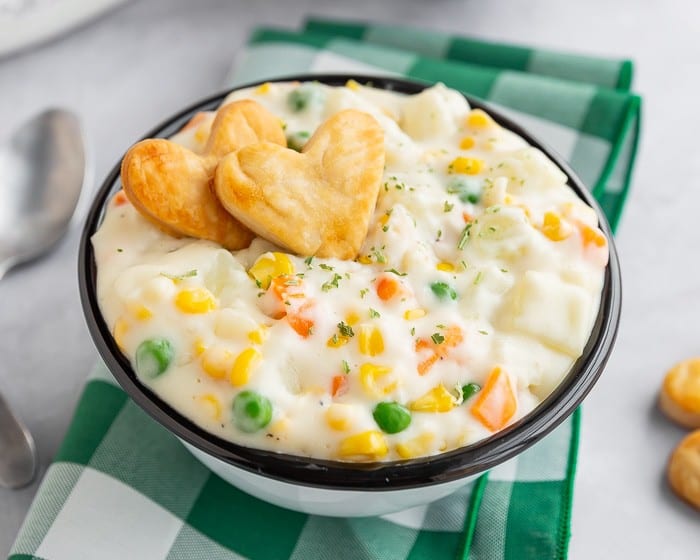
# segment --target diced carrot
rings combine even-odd
[[[399,284],[396,280],[392,278],[387,276],[383,276],[377,280],[376,287],[376,291],[379,298],[385,301],[389,300],[396,295],[399,291]]]
[[[443,336],[444,340],[438,344],[431,339],[421,338],[416,340],[415,349],[417,353],[423,350],[429,350],[430,354],[426,359],[419,363],[417,369],[420,375],[427,373],[430,369],[438,360],[446,358],[450,350],[460,344],[464,338],[461,330],[458,326],[454,325],[449,327]]]
[[[204,121],[208,116],[206,112],[197,112],[183,127],[180,131],[185,131],[198,125]]]
[[[285,301],[289,298],[297,298],[304,297],[304,293],[302,291],[302,279],[293,275],[283,275],[271,279],[270,284],[270,288],[277,298],[281,301]]]
[[[576,222],[579,229],[584,251],[588,258],[602,268],[607,265],[609,258],[609,253],[607,240],[605,236],[599,228],[595,228],[580,222]]]
[[[347,392],[348,388],[348,379],[346,375],[337,375],[332,378],[331,395],[334,397],[341,396]]]
[[[113,202],[115,206],[121,206],[129,202],[124,190],[120,190],[114,197]]]
[[[429,357],[418,364],[417,368],[419,375],[425,375],[436,362],[438,361],[439,357],[437,354],[433,353]]]
[[[463,211],[462,216],[465,223],[469,223],[473,221],[473,216],[467,212],[465,211]]]
[[[312,306],[312,302],[305,302],[297,311],[291,311],[287,313],[287,320],[289,324],[298,334],[304,338],[306,338],[312,334],[314,323],[312,320],[302,315]]]
[[[510,375],[500,367],[495,367],[491,372],[483,388],[478,394],[476,401],[471,408],[471,412],[485,427],[494,432],[503,428],[514,415],[517,409],[517,401]]]
[[[584,245],[589,245],[591,244],[597,247],[604,247],[607,245],[607,241],[605,237],[601,231],[597,228],[593,228],[587,225],[583,224],[580,226],[581,230],[581,234]]]

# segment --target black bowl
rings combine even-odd
[[[107,177],[93,201],[81,238],[79,258],[79,286],[82,304],[89,330],[100,354],[111,372],[130,397],[157,421],[181,439],[210,455],[232,465],[260,475],[288,483],[332,489],[363,490],[397,490],[443,483],[483,472],[522,452],[548,434],[574,411],[599,378],[613,348],[619,322],[621,306],[621,283],[618,259],[607,220],[588,190],[561,157],[512,121],[476,99],[465,96],[472,107],[483,108],[500,124],[523,137],[527,142],[543,151],[567,176],[569,185],[583,201],[595,209],[602,229],[610,241],[610,255],[596,321],[584,352],[557,388],[531,413],[494,435],[469,446],[428,457],[390,462],[354,463],[318,459],[244,447],[222,439],[204,430],[166,403],[139,381],[126,356],[120,352],[100,312],[96,292],[97,272],[91,238],[101,223],[109,196],[120,188],[119,162]],[[304,75],[284,77],[274,81],[317,81],[330,85],[344,85],[349,78],[382,89],[412,94],[422,91],[428,84],[394,78],[351,75]],[[144,137],[167,137],[175,133],[198,111],[216,109],[230,90],[196,103],[167,120]],[[257,86],[262,81],[240,87]]]

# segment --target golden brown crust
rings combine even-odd
[[[671,487],[677,495],[696,508],[700,509],[700,429],[692,432],[682,440],[673,452],[668,462],[668,480]]]
[[[250,145],[222,159],[216,171],[214,183],[217,196],[227,210],[257,234],[302,255],[314,255],[325,258],[352,259],[356,256],[366,236],[369,222],[375,207],[383,170],[385,154],[383,130],[372,116],[358,110],[348,110],[335,114],[321,125],[300,153],[266,142]]]
[[[254,101],[244,100],[227,105],[219,110],[212,126],[212,130],[204,153],[200,155],[165,139],[152,139],[141,141],[130,148],[122,161],[121,178],[125,193],[136,209],[147,219],[169,234],[195,237],[214,241],[231,250],[247,247],[255,235],[226,211],[213,193],[211,184],[215,169],[220,157],[247,144],[269,139],[278,144],[287,145],[279,119]]]
[[[204,153],[218,159],[245,146],[262,141],[266,141],[286,147],[287,143],[280,119],[265,109],[257,102],[247,99],[230,103],[220,108],[212,125]]]
[[[659,407],[668,417],[683,426],[695,429],[700,427],[700,358],[691,358],[675,365],[667,374],[663,383],[659,398]]]

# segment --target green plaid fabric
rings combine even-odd
[[[429,30],[378,24],[342,21],[332,21],[309,18],[304,28],[306,32],[353,39],[379,45],[407,50],[426,57],[451,60],[506,70],[513,70],[574,81],[621,90],[629,90],[632,81],[633,65],[630,60],[603,59],[577,54],[496,43],[459,36],[451,36]]]
[[[197,558],[218,559],[418,559],[532,560],[566,558],[568,546],[572,495],[579,434],[579,411],[534,447],[450,496],[432,504],[377,518],[341,519],[311,516],[281,509],[251,497],[229,485],[198,463],[170,433],[153,421],[128,398],[101,364],[87,383],[65,439],[38,492],[10,555],[11,560],[29,559],[122,558],[151,560]],[[631,78],[631,63],[548,53],[400,29],[313,20],[302,34],[266,29],[258,30],[239,58],[228,84],[300,72],[348,72],[402,75],[432,81],[438,80],[494,103],[562,153],[587,182],[616,226],[629,184],[639,128],[639,98],[624,91]]]

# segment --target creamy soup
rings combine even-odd
[[[169,236],[142,217],[121,192],[110,201],[102,226],[93,238],[98,270],[98,295],[102,313],[120,348],[132,362],[141,382],[181,413],[216,436],[247,446],[318,458],[351,461],[395,460],[430,455],[471,444],[500,430],[532,411],[563,379],[583,350],[596,317],[608,254],[606,238],[598,228],[596,214],[566,185],[566,176],[543,153],[470,106],[460,94],[439,84],[413,96],[350,83],[341,88],[315,83],[275,83],[232,93],[224,102],[253,98],[282,120],[290,149],[300,150],[319,125],[336,112],[353,107],[373,116],[385,132],[386,165],[375,211],[364,244],[355,260],[326,259],[289,253],[258,237],[245,249],[233,253],[212,242]],[[198,153],[204,149],[214,112],[200,114],[172,140]]]

